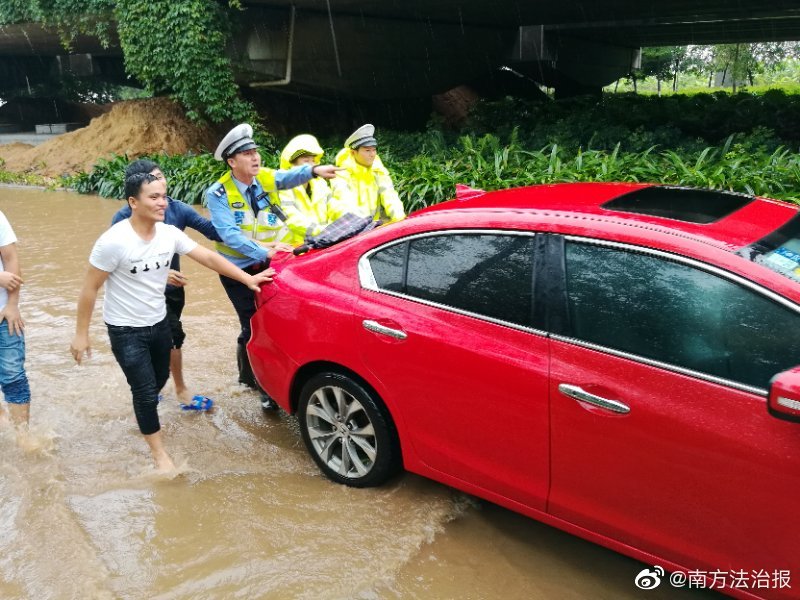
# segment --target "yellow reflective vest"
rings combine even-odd
[[[315,177],[305,185],[278,192],[279,203],[288,217],[287,224],[291,237],[286,241],[293,245],[299,245],[305,242],[306,235],[311,236],[316,235],[327,225],[337,218],[332,211],[331,199],[332,193],[330,188],[324,179]]]
[[[290,233],[289,243],[296,246],[304,243],[307,235],[312,236],[317,234],[327,225],[338,217],[332,209],[331,197],[332,193],[327,181],[318,177],[313,177],[307,184],[278,192],[272,196],[281,206],[287,216],[287,223]],[[300,135],[289,142],[282,152],[280,159],[280,168],[286,170],[293,168],[291,161],[292,156],[299,150],[305,150],[311,153],[315,150],[320,153],[315,159],[314,163],[319,164],[322,150],[312,135]]]
[[[288,227],[283,223],[267,208],[260,210],[256,218],[255,212],[244,198],[234,182],[230,170],[216,182],[222,184],[225,190],[229,209],[233,214],[236,223],[245,237],[261,242],[283,241],[291,235]],[[264,191],[272,191],[276,189],[275,172],[270,169],[262,168],[256,177]],[[216,250],[222,254],[243,259],[244,255],[221,242],[216,242]]]
[[[344,148],[337,155],[335,165],[346,168],[330,181],[333,192],[333,211],[340,216],[345,212],[353,212],[363,217],[372,216],[377,220],[399,221],[406,216],[403,206],[395,190],[388,171],[377,156],[371,168],[358,164],[349,148]]]

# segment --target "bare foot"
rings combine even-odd
[[[31,432],[26,424],[16,426],[16,442],[18,447],[25,453],[32,453],[45,450],[45,446],[47,442],[45,438],[35,435]]]
[[[175,466],[171,458],[165,453],[161,453],[154,456],[156,471],[163,473],[174,471],[176,467]]]
[[[18,427],[27,425],[29,421],[29,412],[30,406],[29,402],[24,404],[9,404],[8,409],[11,421]]]
[[[191,403],[193,396],[189,391],[188,388],[184,388],[178,389],[176,386],[175,393],[180,403],[188,404]]]

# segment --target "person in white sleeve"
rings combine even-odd
[[[29,418],[29,408],[31,396],[29,384],[24,365],[25,355],[24,323],[19,310],[19,295],[22,282],[16,245],[17,239],[11,226],[4,214],[0,211],[0,387],[7,405],[11,420],[17,427],[27,425]]]

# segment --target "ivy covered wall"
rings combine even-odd
[[[218,123],[224,121],[256,121],[252,106],[241,98],[225,48],[232,31],[232,15],[242,8],[238,0],[0,0],[0,25],[35,22],[59,34],[66,49],[77,34],[95,35],[104,45],[109,45],[112,28],[116,25],[127,73],[134,77],[155,95],[170,95],[184,106],[190,118]]]

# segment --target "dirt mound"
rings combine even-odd
[[[163,153],[175,154],[212,149],[216,144],[216,135],[211,128],[200,127],[189,122],[178,105],[165,97],[115,103],[110,111],[92,120],[87,127],[61,135],[37,146],[17,143],[0,146],[0,157],[5,163],[4,170],[19,172],[32,172],[51,177],[83,171],[89,171],[98,159],[124,154],[131,158],[147,154]]]

